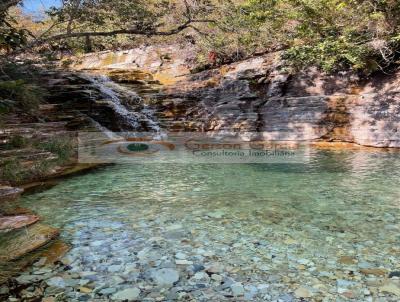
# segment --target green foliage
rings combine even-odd
[[[29,142],[28,141],[25,137],[18,135],[16,135],[12,137],[11,138],[5,145],[5,149],[10,149],[23,148],[27,146],[28,146]]]
[[[46,93],[42,88],[35,84],[28,83],[24,80],[12,80],[8,81],[4,81],[0,82],[0,99],[2,104],[3,110],[10,109],[14,101],[20,109],[28,112],[32,112],[38,108],[38,106],[43,100]],[[12,100],[11,102],[8,100]]]
[[[64,162],[70,159],[73,154],[73,145],[71,140],[68,136],[64,138],[53,138],[50,140],[43,142],[39,142],[39,141],[35,143],[35,147],[42,150],[50,152],[56,155],[57,155],[59,163],[60,162]]]
[[[8,51],[16,49],[26,44],[27,40],[27,34],[25,30],[21,29],[16,29],[12,27],[5,25],[1,25],[0,23],[0,50],[3,50]]]
[[[74,153],[74,150],[71,138],[67,137],[63,138],[54,137],[49,139],[46,141],[35,139],[28,140],[20,136],[13,136],[10,140],[3,148],[7,149],[30,148],[34,153],[38,151],[47,151],[52,153],[57,156],[57,159],[49,159],[37,160],[32,163],[25,162],[17,156],[1,160],[0,158],[0,180],[7,181],[16,184],[27,181],[39,179],[46,176],[52,168],[70,161]]]
[[[228,1],[219,8],[222,13],[217,25],[210,28],[210,35],[200,42],[204,54],[208,51],[216,51],[221,58],[238,57],[245,57],[260,52],[278,50],[283,50],[283,56],[291,66],[301,68],[313,65],[329,72],[337,70],[350,68],[368,73],[380,68],[384,69],[395,62],[400,48],[400,1],[390,0],[245,0],[243,1]],[[199,61],[206,60],[203,54]]]
[[[27,43],[28,31],[24,28],[17,28],[17,21],[7,13],[9,9],[22,1],[10,1],[4,0],[0,5],[0,54],[3,52],[9,52],[19,48]]]
[[[32,180],[39,179],[47,175],[50,170],[55,166],[55,163],[47,160],[36,161],[33,165],[27,167],[22,164],[20,160],[16,158],[13,158],[0,162],[0,180],[8,181],[13,184],[17,184]]]
[[[283,58],[290,61],[295,67],[302,68],[302,67],[315,65],[321,67],[322,70],[329,72],[341,69],[345,69],[349,66],[356,70],[367,70],[372,65],[367,65],[371,54],[369,49],[364,45],[355,45],[349,41],[327,39],[313,45],[305,45],[293,46],[284,52]]]
[[[12,101],[13,100],[4,99],[0,99],[0,115],[5,114],[10,112],[15,105],[16,107],[16,102]]]
[[[200,50],[198,57],[199,65],[205,67],[237,60],[259,53],[278,50],[283,51],[283,56],[292,67],[301,68],[314,65],[328,72],[348,68],[369,73],[377,69],[384,70],[397,62],[400,49],[400,1],[396,0],[211,0],[197,0],[193,1],[177,0],[99,0],[93,1],[65,0],[62,7],[50,9],[44,23],[49,24],[49,30],[39,30],[44,40],[59,35],[56,40],[49,39],[51,45],[47,45],[50,49],[62,51],[73,49],[77,52],[94,51],[136,46],[143,43],[150,43],[155,39],[150,40],[152,34],[176,29],[177,25],[184,24],[189,20],[213,20],[213,22],[194,22],[187,31]],[[15,29],[0,23],[6,31],[1,34],[0,47],[17,48],[26,41],[27,33],[23,28]],[[134,30],[145,35],[108,36],[108,33],[122,30]],[[168,35],[156,41],[173,42],[178,39]],[[59,40],[73,33],[81,35],[73,39]],[[89,33],[97,35],[89,39]]]
[[[13,183],[17,183],[21,181],[25,178],[26,173],[24,169],[19,161],[14,159],[9,159],[2,162],[0,162],[0,179],[12,182]]]

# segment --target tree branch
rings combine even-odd
[[[145,31],[136,29],[121,29],[110,31],[96,31],[68,33],[60,34],[53,36],[38,41],[37,40],[35,44],[52,41],[73,38],[85,37],[89,36],[93,37],[98,36],[114,36],[123,34],[132,35],[157,36],[169,36],[177,34],[181,32],[186,29],[191,28],[193,23],[212,23],[216,21],[212,20],[194,20],[189,20],[173,29],[166,31],[149,30]]]

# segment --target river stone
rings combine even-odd
[[[29,227],[29,232],[21,230],[13,232],[9,235],[4,236],[2,239],[2,246],[0,249],[0,256],[1,260],[8,261],[12,261],[17,259],[45,245],[53,239],[59,235],[59,230],[49,226],[38,223],[35,223]]]
[[[174,231],[182,229],[184,227],[180,224],[172,224],[174,225],[170,225],[165,228],[168,231]]]
[[[382,277],[387,275],[387,271],[385,269],[377,268],[368,268],[366,269],[360,269],[360,272],[365,275],[369,275],[380,276]]]
[[[299,287],[299,289],[298,287],[294,293],[295,297],[298,298],[310,298],[312,295],[308,289],[303,287]]]
[[[192,278],[193,280],[197,280],[197,281],[201,280],[205,280],[208,281],[209,279],[209,277],[207,273],[203,272],[197,272]]]
[[[6,216],[0,217],[0,229],[1,231],[8,230],[17,229],[28,226],[35,223],[39,220],[39,217],[35,215],[17,215],[13,216]]]
[[[92,291],[92,289],[85,287],[82,286],[78,288],[79,290],[79,292],[86,294],[90,294]]]
[[[222,276],[217,274],[213,274],[211,277],[212,280],[219,282],[221,282],[223,278]]]
[[[192,261],[184,260],[177,260],[175,261],[176,265],[192,265],[193,263]]]
[[[120,265],[112,265],[108,267],[108,271],[111,273],[115,273],[120,271],[122,268],[122,266]]]
[[[29,284],[35,282],[41,281],[42,279],[42,277],[38,275],[21,275],[15,279],[18,283],[24,285]]]
[[[176,259],[183,260],[187,259],[187,255],[183,253],[179,252],[177,254],[176,252],[176,256],[175,254]]]
[[[231,287],[230,287],[234,296],[239,296],[243,295],[245,291],[244,292],[244,288],[242,284],[243,283],[237,282],[233,284],[232,283]]]
[[[125,281],[122,277],[118,276],[113,276],[111,282],[114,285],[118,285],[124,283]]]
[[[41,267],[45,265],[47,261],[47,257],[42,257],[32,265],[36,266],[34,267]]]
[[[342,288],[346,288],[351,287],[356,285],[356,282],[340,279],[338,280],[337,281],[337,287]]]
[[[278,301],[287,302],[293,302],[295,301],[295,297],[289,294],[285,293],[286,294],[283,294],[278,297]],[[300,300],[303,301],[305,300]]]
[[[388,282],[379,288],[380,291],[384,293],[388,293],[393,294],[397,296],[400,296],[400,287],[395,284],[391,282]]]
[[[114,300],[118,300],[125,301],[123,300],[133,301],[137,300],[141,292],[139,288],[130,288],[118,292],[113,295],[112,298]]]
[[[160,269],[153,272],[152,276],[156,283],[160,286],[165,287],[163,286],[169,287],[173,286],[175,282],[179,281],[179,275],[178,271],[175,270],[170,268],[162,268],[164,269]]]
[[[118,290],[115,288],[106,288],[99,291],[99,293],[103,295],[108,295],[113,294]]]
[[[0,185],[0,202],[7,201],[11,201],[16,200],[23,191],[23,189],[11,187],[9,186]]]
[[[3,286],[1,287],[0,288],[0,295],[4,295],[9,293],[9,288],[7,286]]]
[[[196,273],[205,269],[206,268],[202,265],[198,264],[194,264],[192,268],[192,270],[195,274]]]
[[[47,285],[49,286],[61,288],[65,288],[66,287],[66,283],[65,281],[62,277],[56,276],[51,278],[47,280],[46,281]]]
[[[245,287],[245,292],[244,297],[246,300],[253,301],[255,296],[258,294],[258,290],[256,286],[250,285]]]
[[[210,265],[206,267],[206,271],[210,273],[222,273],[224,269],[224,266],[220,263],[214,263],[210,264]]]
[[[209,216],[211,218],[220,219],[226,214],[223,211],[219,210],[212,212],[207,214],[207,216]]]

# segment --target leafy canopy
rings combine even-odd
[[[394,0],[247,0],[243,1],[230,1],[229,5],[225,5],[227,13],[225,18],[220,23],[219,31],[214,32],[215,37],[208,41],[214,47],[219,48],[223,52],[234,44],[237,52],[245,56],[259,51],[272,50],[284,50],[284,57],[295,66],[300,67],[316,65],[327,71],[331,71],[348,67],[358,70],[371,71],[379,68],[384,69],[396,61],[399,48],[400,36],[400,1]],[[228,36],[228,40],[219,37]]]
[[[110,48],[121,45],[134,46],[135,41],[146,42],[151,36],[165,37],[167,42],[174,42],[176,34],[185,32],[189,33],[200,50],[199,61],[207,62],[207,54],[211,52],[216,53],[219,63],[237,60],[257,53],[280,50],[288,63],[297,68],[315,65],[326,71],[332,71],[349,68],[363,71],[367,73],[379,69],[385,69],[397,62],[400,48],[400,1],[396,0],[64,0],[61,8],[52,8],[48,13],[48,19],[42,22],[45,26],[28,31],[36,37],[31,38],[23,28],[10,26],[4,23],[0,8],[0,47],[14,49],[30,40],[40,44],[63,45],[68,48],[83,48],[87,51]],[[6,0],[10,3],[19,0]]]

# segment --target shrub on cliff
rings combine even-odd
[[[57,161],[60,162],[65,162],[69,160],[72,156],[74,151],[72,140],[70,137],[64,137],[62,138],[52,138],[51,140],[45,141],[39,141],[35,143],[35,146],[39,149],[50,152],[56,155],[57,155]]]
[[[285,60],[293,66],[300,68],[312,65],[317,66],[326,71],[332,71],[349,68],[367,73],[379,69],[383,70],[396,63],[400,49],[400,1],[396,0],[209,0],[171,0],[167,1],[147,0],[110,0],[88,1],[65,0],[60,7],[51,8],[48,12],[48,16],[40,27],[34,22],[27,22],[17,14],[11,14],[7,4],[3,19],[11,30],[23,30],[30,46],[37,46],[36,51],[44,50],[64,52],[70,49],[89,51],[117,48],[130,45],[135,46],[138,42],[151,43],[153,37],[163,38],[167,42],[175,42],[179,34],[189,34],[191,43],[198,44],[200,49],[199,62],[205,65],[211,66],[237,60],[262,52],[283,50]],[[17,40],[17,44],[25,44]]]
[[[205,42],[201,44],[206,51],[217,51],[220,57],[241,57],[248,56],[261,51],[283,50],[284,58],[292,65],[300,68],[312,65],[317,66],[326,71],[332,71],[349,68],[366,72],[370,72],[379,69],[384,69],[396,62],[400,48],[400,2],[395,0],[245,0],[243,1],[227,1],[222,7],[223,17],[216,26],[210,29],[210,35],[204,38]]]
[[[38,106],[43,100],[45,93],[43,89],[35,84],[28,83],[24,80],[11,80],[9,81],[4,81],[0,82],[0,100],[3,100],[3,104],[7,104],[6,100],[14,101],[15,105],[7,108],[10,110],[16,109],[21,109],[27,112],[32,113]],[[7,103],[10,104],[10,102]]]

